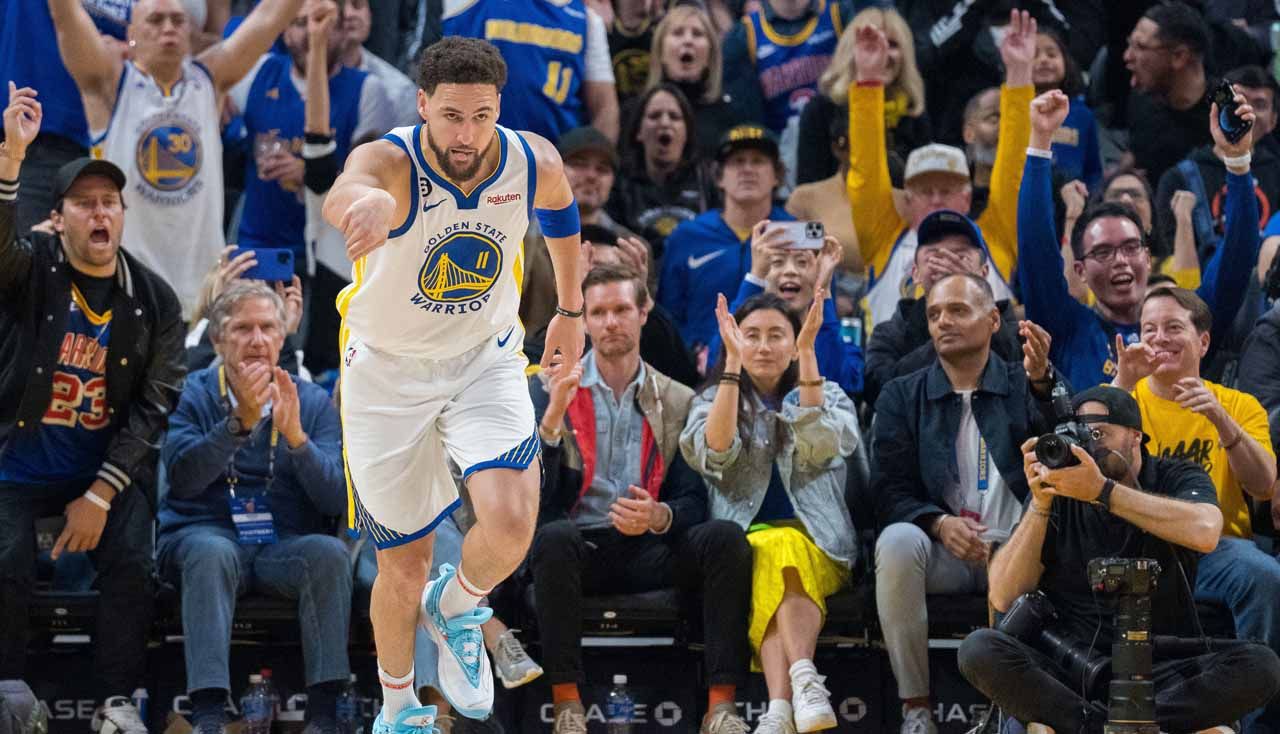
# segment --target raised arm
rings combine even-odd
[[[1000,50],[1006,69],[1005,82],[1000,93],[1000,117],[997,149],[993,167],[988,205],[978,220],[988,244],[994,265],[1007,282],[1014,278],[1017,260],[1017,199],[1030,133],[1029,105],[1034,95],[1031,77],[1031,67],[1035,52],[1037,24],[1027,11],[1010,12],[1010,22]]]
[[[79,0],[47,0],[54,25],[59,52],[67,69],[83,94],[91,95],[109,107],[113,103],[119,78],[123,71],[123,60],[98,30],[88,12]]]
[[[1209,268],[1204,269],[1199,293],[1212,310],[1214,327],[1211,344],[1225,344],[1225,336],[1243,303],[1257,260],[1261,244],[1258,223],[1260,216],[1250,169],[1252,142],[1252,130],[1233,144],[1225,138],[1218,122],[1218,108],[1213,104],[1210,117],[1210,130],[1227,170],[1227,192],[1225,208],[1224,236],[1217,260],[1216,277],[1210,277]],[[1235,100],[1238,104],[1237,112],[1244,120],[1253,121],[1256,114],[1237,88]]]
[[[857,30],[855,53],[858,79],[850,88],[848,97],[850,165],[846,178],[846,186],[859,247],[863,261],[877,278],[886,265],[893,243],[905,225],[894,204],[892,184],[889,176],[884,115],[885,71],[888,55],[888,42],[884,32],[870,24]]]
[[[305,78],[306,94],[304,113],[304,128],[305,142],[302,152],[304,163],[304,183],[314,194],[323,195],[332,186],[338,174],[339,163],[330,123],[330,107],[327,44],[337,18],[334,6],[318,3],[308,17],[308,47]]]
[[[579,211],[557,150],[548,140],[531,133],[523,133],[536,160],[537,182],[533,205],[552,261],[557,293],[557,312],[548,325],[541,366],[545,369],[551,366],[558,352],[561,356],[564,369],[571,369],[581,357],[585,339],[581,285],[584,276]]]
[[[1031,104],[1032,127],[1030,148],[1044,155],[1029,154],[1026,159],[1019,197],[1017,226],[1019,259],[1018,278],[1028,318],[1046,328],[1058,344],[1065,344],[1075,324],[1074,311],[1085,307],[1072,299],[1063,271],[1064,266],[1055,229],[1051,173],[1052,161],[1049,155],[1053,135],[1065,119],[1070,103],[1062,92],[1054,90],[1038,96]]]
[[[20,89],[10,80],[8,86],[8,102],[3,114],[5,141],[0,144],[0,301],[8,300],[11,292],[27,283],[32,261],[31,246],[18,236],[16,229],[16,201],[18,194],[18,180],[21,166],[29,145],[38,134],[42,118],[42,108],[36,97],[36,90],[26,87]]]
[[[262,0],[228,38],[199,54],[198,59],[209,71],[219,94],[226,92],[252,69],[257,60],[270,49],[275,40],[296,17],[304,0]],[[49,0],[53,2],[65,2],[68,0]]]

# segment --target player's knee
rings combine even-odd
[[[419,556],[410,556],[383,552],[378,555],[378,573],[376,584],[378,588],[396,596],[401,596],[415,604],[429,577],[429,566],[426,560]]]
[[[519,539],[520,543],[512,543],[520,546],[522,556],[523,549],[527,549],[532,540],[536,524],[536,509],[531,513],[519,503],[513,503],[495,508],[485,520],[485,524],[489,526],[496,535],[514,540]]]

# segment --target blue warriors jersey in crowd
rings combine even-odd
[[[817,92],[817,81],[830,62],[842,30],[842,24],[838,4],[829,0],[821,0],[815,16],[793,35],[782,35],[773,28],[762,11],[752,12],[745,20],[748,46],[755,65],[765,106],[765,124],[776,133],[781,134],[790,119],[799,115],[805,105]]]
[[[580,95],[586,68],[587,11],[583,0],[517,0],[478,0],[461,12],[444,20],[444,34],[486,39],[500,50],[507,66],[508,79],[503,93],[499,123],[511,129],[532,131],[555,142],[562,133],[584,124],[584,106]]]
[[[243,113],[251,164],[246,167],[245,203],[240,226],[238,244],[242,247],[290,248],[294,251],[295,267],[300,271],[305,261],[305,237],[306,215],[302,189],[287,190],[276,180],[266,181],[258,176],[254,151],[261,147],[282,146],[300,157],[304,141],[305,102],[291,78],[292,59],[288,55],[272,54],[260,67],[252,82]],[[330,117],[339,160],[345,160],[360,118],[360,97],[367,73],[346,66],[329,80]]]
[[[13,433],[0,462],[0,482],[20,484],[42,484],[67,480],[92,479],[100,468],[113,431],[106,430],[110,424],[106,392],[106,364],[112,317],[110,309],[98,314],[91,309],[81,291],[73,285],[69,317],[54,369],[51,400],[39,427],[33,431],[24,431]]]

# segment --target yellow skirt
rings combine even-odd
[[[787,568],[795,568],[806,594],[817,604],[825,620],[826,610],[825,598],[843,589],[850,575],[846,568],[829,557],[800,529],[784,525],[772,527],[748,533],[747,538],[753,550],[752,596],[749,629],[749,638],[752,649],[752,671],[760,671],[759,650],[769,623],[775,614],[784,596],[783,570]]]

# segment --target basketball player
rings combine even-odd
[[[379,573],[372,591],[371,611],[385,705],[374,725],[374,734],[397,734],[428,729],[436,709],[420,706],[413,692],[414,622],[422,624],[438,643],[441,691],[460,714],[484,718],[492,708],[492,676],[479,627],[492,613],[476,603],[523,561],[532,537],[539,498],[540,466],[534,466],[540,446],[524,376],[523,331],[517,317],[523,262],[522,239],[536,214],[553,261],[559,307],[547,330],[543,367],[556,372],[574,367],[583,348],[579,213],[555,147],[539,136],[496,126],[507,67],[495,46],[479,39],[448,37],[425,50],[418,73],[418,110],[425,124],[400,128],[353,151],[324,204],[324,218],[345,234],[354,280],[337,301],[344,319],[341,395],[348,473],[354,489],[353,516],[377,543]],[[447,462],[451,457],[462,469],[478,520],[464,540],[460,567],[441,566],[439,577],[427,585],[434,527],[459,504]]]
[[[181,0],[138,0],[132,6],[127,33],[130,56],[128,61],[100,34],[80,0],[48,0],[60,52],[83,97],[95,157],[109,160],[128,173],[130,185],[122,194],[130,212],[121,245],[170,284],[179,296],[186,319],[195,306],[204,277],[224,247],[222,153],[220,114],[223,95],[250,70],[297,14],[303,0],[262,0],[230,37],[191,57],[190,21]]]

